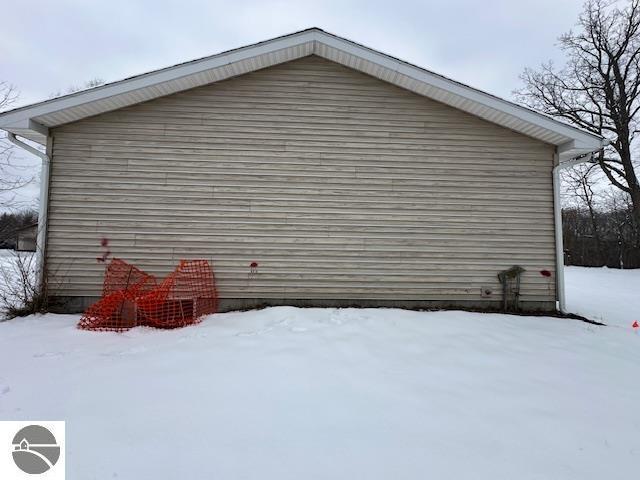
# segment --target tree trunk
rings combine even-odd
[[[640,185],[638,181],[632,161],[631,146],[629,140],[629,123],[623,125],[622,132],[626,134],[626,136],[620,136],[620,146],[619,153],[623,168],[625,179],[628,185],[628,192],[631,196],[633,216],[636,228],[640,227]]]
[[[581,183],[582,193],[589,212],[591,226],[596,244],[596,255],[597,253],[596,264],[601,266],[605,257],[603,249],[595,211],[593,205],[593,194],[587,178],[587,174],[581,178]]]
[[[596,244],[597,256],[596,263],[601,267],[603,263],[604,253],[601,240],[596,217],[591,201],[588,202],[588,207],[592,228]]]
[[[635,222],[636,228],[640,228],[640,188],[636,183],[635,187],[630,187],[631,191],[630,193],[633,209],[633,217]]]

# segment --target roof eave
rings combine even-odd
[[[465,85],[351,41],[314,28],[212,56],[159,70],[102,86],[13,110],[0,115],[0,128],[44,144],[49,128],[174,93],[314,54],[480,117],[484,119],[557,146],[561,160],[599,149],[604,141],[601,137],[563,123],[535,111]]]
[[[577,157],[599,151],[608,145],[609,141],[603,138],[592,137],[587,139],[586,141],[575,140],[571,140],[557,147],[557,151],[560,163],[565,162]]]

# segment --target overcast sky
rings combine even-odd
[[[32,103],[94,78],[101,78],[108,82],[315,26],[497,95],[510,99],[512,90],[520,86],[518,76],[526,66],[535,66],[549,59],[562,60],[556,45],[557,37],[575,25],[583,0],[449,0],[404,2],[398,1],[256,1],[216,1],[108,0],[104,1],[40,0],[0,0],[4,19],[0,35],[0,79],[15,85],[21,94],[16,106]],[[35,196],[38,187],[32,186],[21,195],[25,200]]]

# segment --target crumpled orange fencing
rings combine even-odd
[[[106,269],[102,298],[85,311],[78,325],[80,329],[104,331],[123,331],[133,327],[142,325],[160,328],[175,328],[193,324],[199,322],[203,316],[217,311],[218,300],[213,271],[207,260],[181,260],[179,266],[159,284],[155,277],[120,259],[114,258]]]

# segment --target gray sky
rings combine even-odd
[[[0,79],[15,85],[21,93],[16,107],[48,98],[52,94],[94,78],[111,81],[315,26],[497,95],[510,99],[512,90],[520,86],[518,76],[526,66],[536,66],[549,58],[560,62],[562,57],[556,46],[556,38],[575,25],[583,0],[515,0],[361,1],[213,1],[111,0],[105,1],[39,0],[0,0],[4,19],[0,36]],[[22,193],[22,199],[28,200],[37,196],[37,185],[32,185]]]

